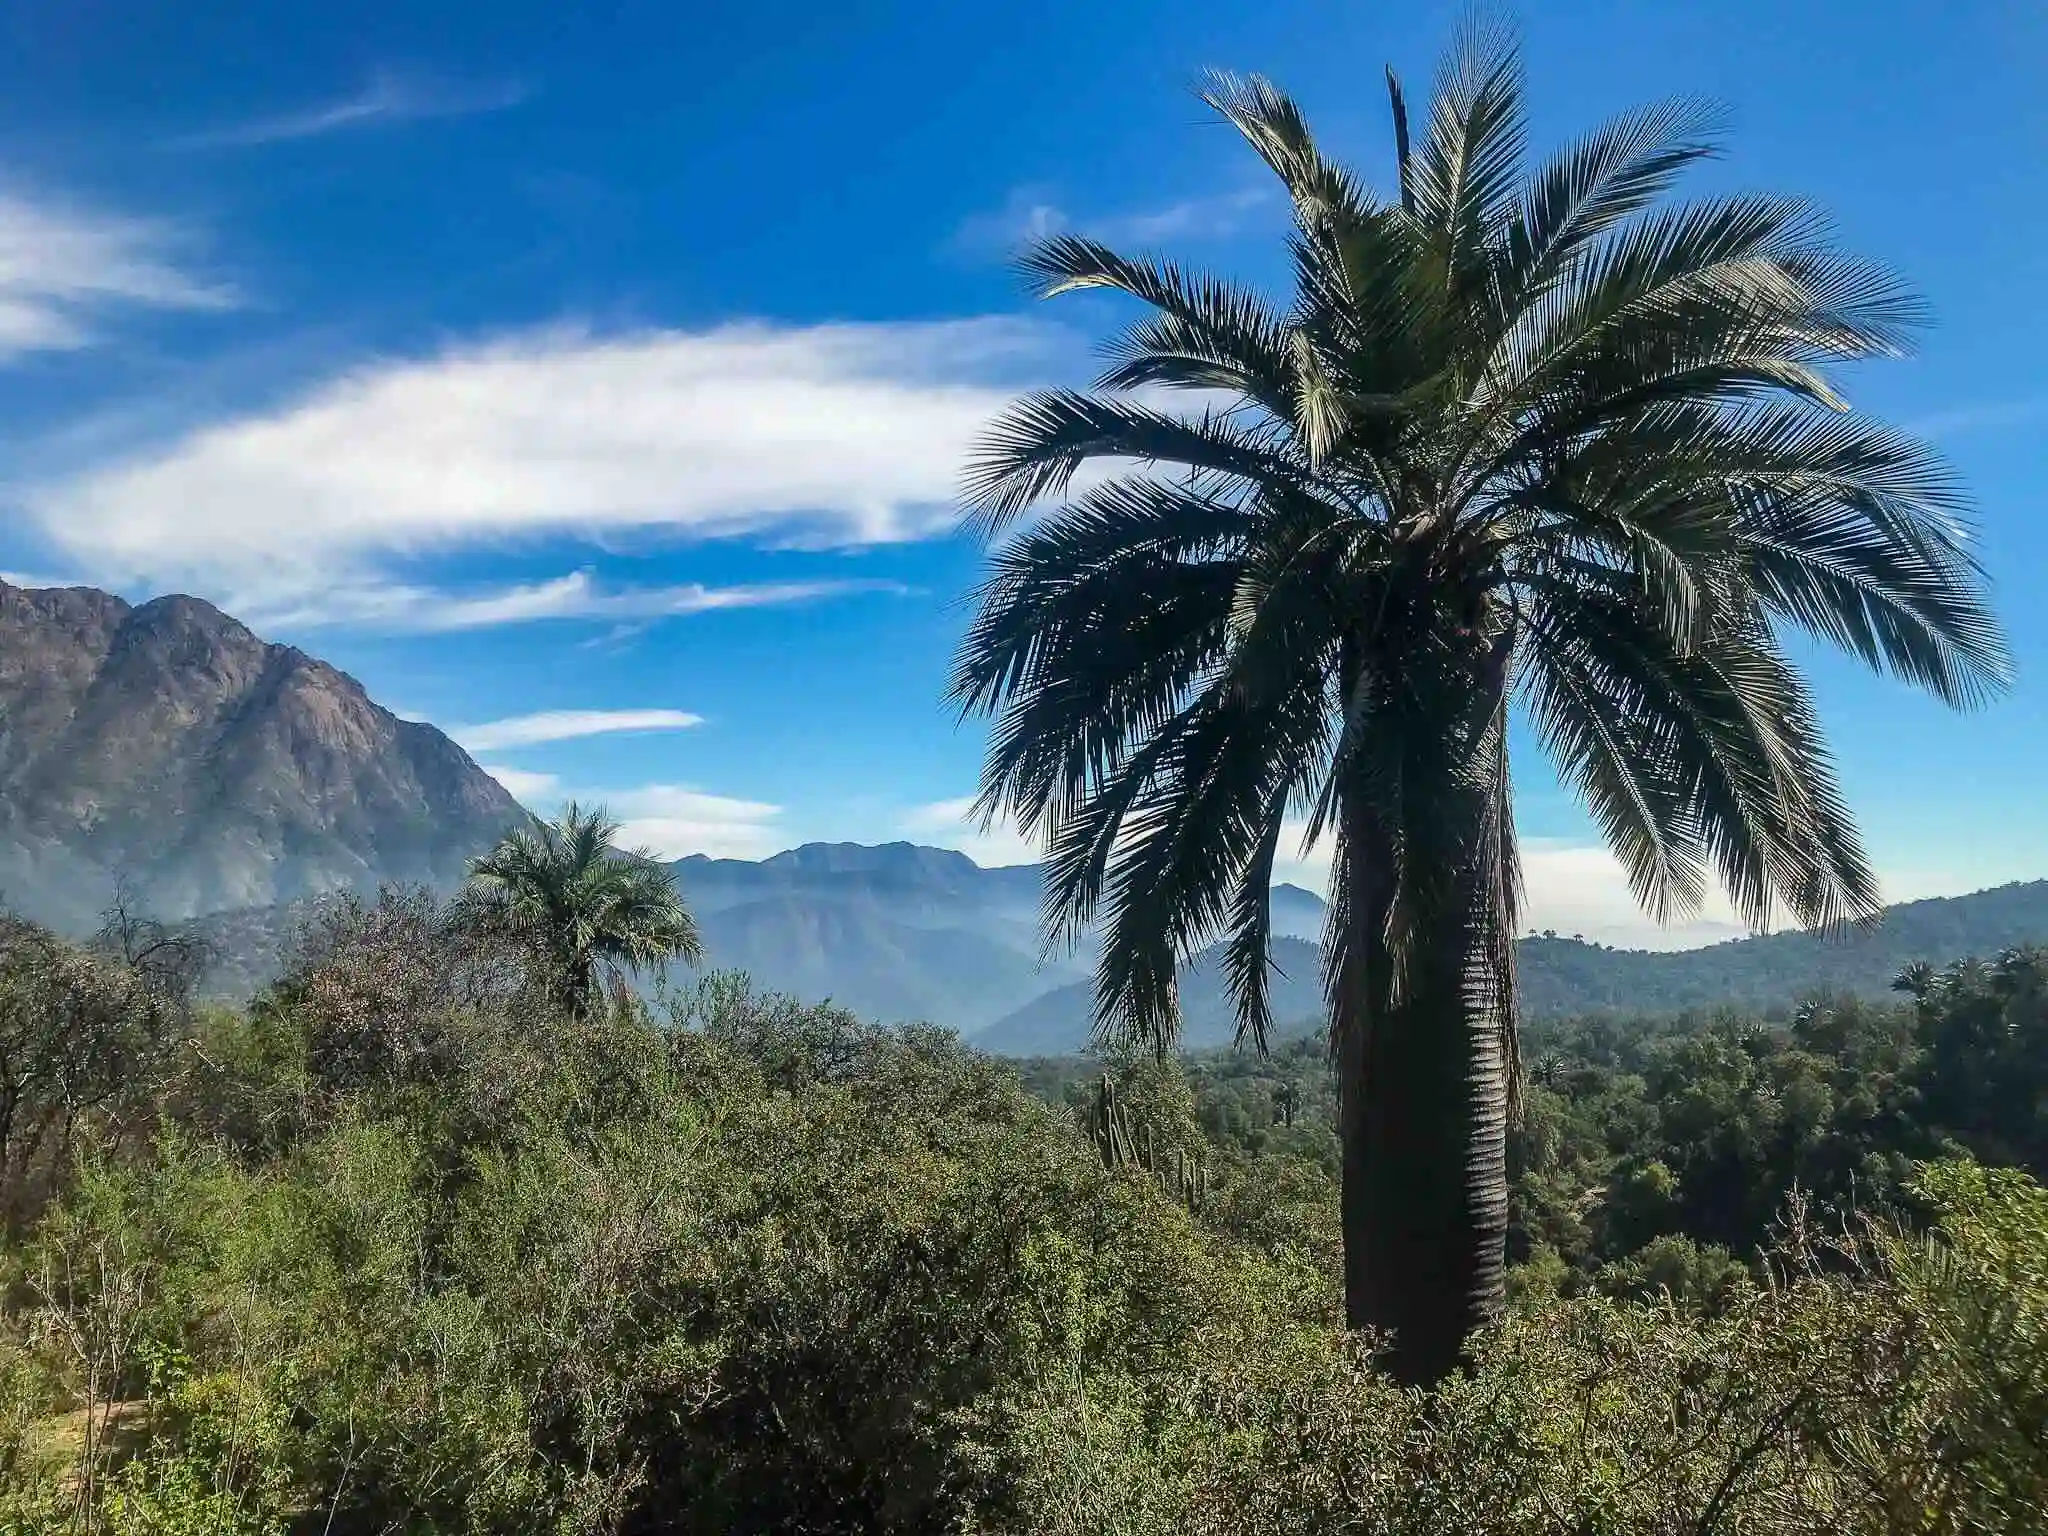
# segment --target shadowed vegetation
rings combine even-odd
[[[2048,1003],[2037,955],[1916,972],[1897,1005],[1816,1002],[1784,1022],[1723,1018],[1561,1024],[1538,1041],[1548,1063],[1513,1147],[1511,1301],[1474,1342],[1472,1368],[1431,1392],[1402,1390],[1343,1321],[1336,1079],[1316,1046],[1164,1062],[1150,1053],[1017,1070],[932,1029],[889,1030],[712,977],[654,1014],[634,997],[586,1016],[561,1009],[552,953],[464,923],[465,906],[399,892],[331,907],[304,936],[290,974],[248,1013],[189,1013],[123,1058],[123,1092],[76,1103],[73,1156],[18,1171],[41,1207],[0,1242],[0,1527],[28,1532],[983,1532],[1227,1536],[1295,1532],[2025,1532],[2048,1491],[2048,1201],[2026,1172],[1956,1156],[2041,1165]],[[60,1011],[139,982],[121,953],[85,954],[23,924],[0,931],[0,975],[34,961]],[[68,1101],[47,1079],[27,1099],[35,1115]]]

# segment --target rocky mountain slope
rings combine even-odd
[[[262,905],[393,880],[446,884],[460,878],[466,861],[524,815],[511,796],[438,729],[397,719],[344,673],[295,649],[267,643],[208,603],[173,595],[138,605],[90,588],[25,590],[0,583],[0,893],[13,907],[67,929],[89,925],[123,878],[153,915],[169,918]]]

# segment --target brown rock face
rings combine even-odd
[[[512,797],[439,730],[398,719],[371,700],[354,679],[295,649],[266,643],[209,603],[174,595],[136,606],[94,588],[23,590],[0,583],[0,902],[54,924],[77,929],[104,907],[118,877],[126,876],[152,915],[169,918],[284,901],[393,880],[452,885],[472,858],[523,816]]]

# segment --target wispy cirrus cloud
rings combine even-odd
[[[780,821],[784,809],[776,804],[711,793],[686,785],[658,783],[611,790],[571,789],[558,774],[490,765],[483,768],[528,809],[551,816],[571,798],[604,811],[620,823],[619,844],[669,860],[700,854],[716,858],[760,859],[790,845]]]
[[[179,224],[116,213],[19,186],[0,186],[0,363],[24,353],[79,349],[102,339],[104,321],[119,312],[222,310],[238,302],[233,287],[197,276],[189,262],[196,240],[193,230]]]
[[[1248,228],[1277,200],[1271,189],[1256,187],[1208,196],[1187,199],[1150,210],[1142,210],[1091,220],[1081,227],[1083,232],[1114,246],[1122,244],[1143,245],[1174,239],[1215,240],[1231,238]]]
[[[1062,330],[994,317],[953,321],[806,326],[730,325],[706,331],[644,330],[605,335],[567,326],[472,343],[432,356],[365,363],[272,406],[204,424],[28,487],[23,508],[51,548],[103,584],[183,588],[269,612],[319,614],[417,628],[455,628],[574,613],[620,618],[831,595],[847,584],[607,591],[586,574],[467,599],[409,587],[404,574],[423,559],[545,537],[596,540],[623,533],[678,540],[746,535],[783,545],[858,546],[929,537],[952,528],[959,470],[977,433],[1023,386],[1063,372],[1080,350]]]
[[[1146,246],[1172,240],[1196,241],[1229,239],[1250,227],[1278,200],[1270,188],[1252,187],[1192,197],[1152,208],[1088,216],[1073,215],[1054,189],[1040,184],[1013,188],[1000,207],[970,215],[955,230],[947,246],[958,256],[986,259],[1007,256],[1032,241],[1071,230],[1116,246]]]
[[[324,102],[181,135],[166,141],[168,149],[193,150],[261,146],[420,120],[466,116],[514,107],[530,98],[532,89],[518,81],[459,82],[383,69],[374,72],[357,91]]]
[[[561,796],[562,780],[555,774],[496,765],[478,764],[482,771],[494,779],[518,801],[530,810],[538,806],[551,804]]]
[[[673,708],[637,708],[617,710],[567,710],[545,711],[476,724],[450,727],[448,735],[469,752],[483,752],[558,742],[608,734],[661,732],[691,729],[703,723],[701,715]]]
[[[478,590],[454,590],[399,581],[360,579],[313,591],[251,591],[242,602],[231,596],[227,603],[256,627],[290,631],[345,626],[409,633],[448,633],[550,621],[600,620],[627,625],[692,614],[802,604],[861,594],[909,595],[914,589],[903,583],[874,577],[713,585],[686,583],[665,585],[607,584],[586,568],[546,580]]]

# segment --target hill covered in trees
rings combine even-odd
[[[1832,937],[1795,932],[1750,937],[1692,950],[1661,952],[1626,951],[1548,936],[1527,938],[1518,945],[1518,974],[1526,1013],[1539,1017],[1603,1010],[1669,1011],[1729,1004],[1780,1008],[1816,990],[1881,997],[1904,965],[1929,957],[1963,954],[1993,955],[2013,947],[2048,942],[2048,880],[2006,885],[1953,898],[1931,899],[1889,906],[1873,928]]]
[[[1526,937],[1517,944],[1517,976],[1525,1017],[1537,1019],[1602,1012],[1648,1014],[1731,1006],[1787,1012],[1800,998],[1816,992],[1883,998],[1903,966],[1930,955],[1995,954],[2020,946],[2048,942],[2048,880],[1889,907],[1874,928],[1833,938],[1798,932],[1746,938],[1691,951],[1631,951],[1548,935]],[[1084,981],[1035,998],[976,1037],[983,1048],[1017,1056],[1079,1051],[1090,1039],[1091,988]],[[1196,1049],[1225,1043],[1235,1035],[1235,1016],[1221,980],[1220,952],[1212,949],[1184,972],[1181,988],[1185,1043]],[[1318,949],[1311,943],[1283,938],[1273,944],[1275,1014],[1294,1032],[1314,1029],[1322,1011]]]

